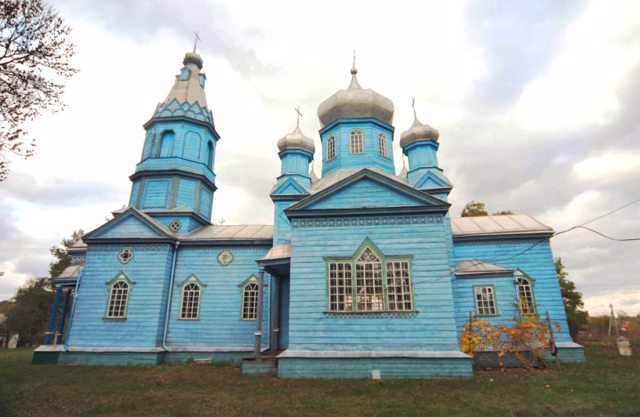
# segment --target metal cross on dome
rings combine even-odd
[[[195,36],[194,42],[194,46],[193,51],[195,54],[197,45],[198,40],[201,40],[200,36],[198,31],[194,31],[194,38]]]
[[[414,118],[417,118],[416,113],[415,103],[415,99],[416,98],[412,97],[412,106],[414,114]]]
[[[300,105],[293,109],[296,111],[297,115],[297,126],[299,126],[300,117],[303,117],[302,113],[300,111]]]

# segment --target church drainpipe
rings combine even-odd
[[[263,313],[262,315],[263,303],[263,298],[264,276],[264,268],[260,266],[258,277],[259,282],[258,285],[258,292],[256,325],[256,330],[254,334],[255,338],[254,351],[254,357],[257,358],[260,354],[261,347],[262,325]]]
[[[165,316],[163,333],[162,342],[162,347],[166,353],[169,349],[166,344],[171,306],[172,305],[173,291],[175,276],[175,270],[180,242],[176,240],[174,251],[171,270],[170,276],[169,291],[167,297],[166,313]]]
[[[69,350],[69,337],[71,332],[73,320],[77,302],[78,292],[79,287],[81,279],[83,275],[83,271],[81,271],[78,276],[73,294],[73,299],[71,311],[67,328],[67,333],[65,337],[64,350],[68,352]]]

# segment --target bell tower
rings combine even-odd
[[[203,61],[200,55],[194,51],[185,55],[180,73],[176,76],[174,84],[164,101],[158,104],[150,120],[144,124],[146,134],[141,159],[130,178],[133,183],[129,205],[152,216],[168,226],[176,233],[186,233],[211,221],[213,196],[216,190],[214,168],[216,147],[220,137],[215,128],[213,116],[208,107],[204,90],[206,77],[202,71]]]

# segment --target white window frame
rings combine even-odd
[[[386,256],[367,238],[364,243],[351,258],[327,258],[327,313],[375,313],[402,312],[414,312],[414,306],[411,266],[411,257],[401,256]]]
[[[256,320],[258,311],[259,284],[257,280],[251,280],[242,286],[242,293],[241,316],[242,320]],[[249,306],[247,306],[247,302],[249,302]]]
[[[327,160],[331,160],[335,159],[337,155],[336,148],[336,137],[332,135],[328,138],[327,143]]]
[[[476,312],[478,316],[495,316],[499,315],[498,311],[495,291],[495,287],[492,285],[479,285],[473,287],[474,291],[474,297],[476,308]]]
[[[108,319],[123,320],[127,318],[129,302],[130,302],[132,288],[135,283],[130,280],[125,274],[121,272],[115,278],[105,283],[108,285],[108,294],[104,318]]]
[[[521,312],[525,315],[533,315],[537,314],[537,311],[532,282],[532,280],[523,275],[517,273],[515,282],[518,299]]]
[[[388,146],[388,142],[387,137],[385,133],[379,133],[378,137],[379,155],[386,158],[389,158]]]
[[[355,154],[360,154],[364,153],[364,132],[360,129],[353,129],[350,133],[350,153]]]
[[[192,280],[183,285],[181,293],[180,320],[199,320],[199,314],[202,297],[202,289],[200,285],[193,280]]]

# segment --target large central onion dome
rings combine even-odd
[[[318,109],[318,114],[322,127],[327,126],[337,119],[344,118],[374,118],[391,125],[393,120],[394,108],[393,103],[387,98],[370,89],[363,89],[359,84],[356,77],[357,71],[355,66],[351,69],[352,79],[350,85],[346,90],[340,90],[321,103]]]

